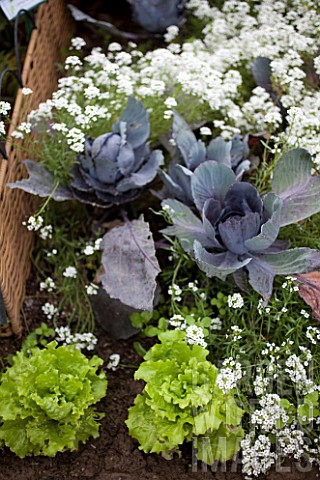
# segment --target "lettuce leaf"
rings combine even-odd
[[[78,448],[79,442],[84,442],[91,436],[95,438],[99,435],[99,425],[98,421],[104,415],[96,413],[92,406],[106,395],[107,381],[103,372],[97,373],[97,369],[104,362],[96,356],[89,360],[81,352],[71,345],[57,347],[57,342],[50,342],[45,349],[33,348],[28,356],[21,352],[16,353],[13,364],[2,376],[0,386],[0,445],[6,445],[21,458],[31,454],[52,456],[67,449],[74,450]]]

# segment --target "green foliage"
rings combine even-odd
[[[141,364],[135,375],[135,379],[144,379],[146,384],[143,394],[137,396],[134,406],[129,409],[129,416],[126,422],[130,435],[137,439],[140,444],[139,448],[146,452],[163,452],[168,453],[179,448],[184,441],[189,441],[196,436],[201,442],[202,437],[209,437],[212,442],[210,458],[226,460],[239,450],[240,441],[243,435],[243,430],[239,425],[244,412],[236,403],[233,390],[225,394],[216,385],[218,370],[213,364],[206,359],[209,351],[198,345],[190,347],[185,341],[185,333],[181,331],[167,331],[159,335],[160,343],[151,348],[144,357],[145,361]],[[221,434],[226,438],[226,446],[221,446],[218,440]],[[199,454],[199,458],[209,458],[208,448],[205,455]],[[220,448],[215,448],[218,441]]]
[[[6,445],[21,458],[30,455],[41,455],[53,456],[58,452],[77,449],[80,442],[86,442],[90,436],[96,438],[99,434],[99,425],[98,420],[102,418],[104,414],[97,413],[92,406],[106,395],[107,381],[103,372],[97,373],[97,369],[103,362],[97,355],[89,359],[73,346],[63,346],[57,347],[57,342],[53,341],[47,345],[45,349],[31,348],[29,356],[19,351],[14,358],[13,366],[7,369],[1,378],[0,391],[0,445]]]
[[[42,346],[46,346],[48,342],[47,339],[55,335],[55,329],[49,328],[47,324],[43,323],[27,336],[24,341],[21,350],[23,354],[27,355],[31,348],[42,345]]]

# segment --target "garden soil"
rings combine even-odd
[[[129,437],[125,423],[128,413],[128,408],[133,404],[135,396],[143,390],[143,382],[133,380],[134,371],[142,360],[134,351],[133,344],[136,338],[125,341],[113,341],[103,330],[98,329],[97,334],[99,341],[96,353],[106,361],[111,353],[118,353],[121,357],[121,366],[114,371],[106,370],[108,381],[107,395],[97,406],[98,410],[104,412],[106,416],[101,420],[100,437],[80,446],[79,451],[61,453],[52,458],[40,456],[20,459],[5,447],[0,453],[0,480],[147,480],[244,480],[239,462],[231,462],[210,467],[200,463],[192,464],[192,443],[183,446],[181,457],[174,453],[173,460],[167,460],[158,454],[146,454],[139,450],[137,441]],[[89,4],[83,0],[70,0],[73,4],[86,10],[88,14],[105,21],[114,21],[118,28],[131,30],[132,25],[127,26],[130,13],[125,0],[107,3],[110,11],[99,16],[100,9],[106,12],[106,3],[101,0],[95,0]],[[309,466],[293,462],[274,469],[266,476],[260,476],[259,480],[320,480],[320,473],[317,468],[311,470]],[[25,332],[32,331],[45,319],[41,311],[42,301],[38,298],[33,286],[29,283],[27,299],[24,306]],[[21,347],[21,341],[13,337],[0,337],[0,361],[6,359],[8,355],[13,354]],[[89,36],[82,25],[78,34],[86,38],[88,44],[101,41],[93,29],[89,29]],[[150,342],[144,346],[149,348]]]
[[[97,333],[98,339],[97,354],[106,361],[111,353],[121,354],[121,366],[114,371],[106,370],[108,381],[107,395],[98,405],[98,410],[104,412],[106,416],[101,420],[100,437],[95,440],[90,440],[75,452],[58,453],[54,458],[40,456],[20,459],[5,447],[0,454],[0,480],[88,480],[195,480],[244,480],[239,462],[231,462],[210,467],[200,463],[192,463],[192,443],[183,446],[181,458],[175,453],[172,460],[168,460],[156,454],[146,454],[139,450],[137,441],[129,437],[125,421],[127,417],[128,408],[132,405],[135,397],[143,388],[143,382],[133,380],[134,371],[141,361],[141,357],[134,351],[133,344],[137,337],[129,340],[114,341],[99,327]],[[313,480],[320,479],[320,475],[317,469],[310,470],[307,465],[293,463],[282,465],[270,472],[268,476],[261,476],[260,479],[277,480]],[[24,308],[25,331],[31,331],[44,321],[41,310],[42,301],[31,286]],[[0,359],[4,360],[21,347],[21,341],[13,337],[0,337]],[[150,348],[150,338],[144,347]],[[36,325],[33,319],[38,320]]]

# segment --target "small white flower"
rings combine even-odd
[[[40,229],[43,225],[44,222],[43,217],[42,218],[39,214],[37,217],[33,216],[30,216],[27,222],[22,222],[22,225],[27,226],[27,229],[30,231],[36,231]]]
[[[200,134],[203,135],[209,136],[212,135],[212,132],[210,128],[205,126],[204,126],[200,128]]]
[[[44,313],[47,317],[48,319],[52,319],[57,315],[58,311],[58,309],[52,304],[48,302],[46,302],[42,307],[43,314]]]
[[[51,277],[47,277],[47,278],[44,282],[40,282],[40,289],[41,291],[45,290],[49,292],[52,292],[56,287],[56,286],[52,278]]]
[[[176,102],[175,98],[171,97],[168,97],[164,102],[165,105],[170,109],[177,106],[177,102]]]
[[[32,127],[31,123],[27,122],[23,122],[19,125],[18,130],[21,132],[27,133],[27,134],[31,132]]]
[[[76,37],[71,40],[71,45],[70,50],[72,49],[79,50],[86,45],[86,43],[84,39],[80,37]]]
[[[90,295],[97,295],[98,293],[98,289],[99,287],[93,283],[91,283],[85,287],[86,289],[87,294]]]
[[[9,102],[4,101],[0,101],[0,114],[7,115],[10,110],[11,110],[11,106]]]
[[[52,249],[52,251],[47,253],[47,257],[49,257],[57,255],[58,252],[57,249]]]
[[[78,56],[69,56],[65,61],[65,70],[70,70],[68,69],[72,68],[76,71],[78,71],[81,69],[82,65],[82,63]]]
[[[95,250],[100,250],[101,248],[101,244],[103,239],[101,238],[99,238],[95,240],[94,247]]]
[[[193,292],[197,292],[198,291],[198,287],[196,286],[194,282],[189,282],[188,284],[188,288],[190,288]]]
[[[165,110],[163,114],[163,118],[166,120],[170,119],[173,115],[173,111],[171,110]]]
[[[83,253],[88,256],[91,255],[95,252],[95,248],[91,245],[85,245],[87,246],[83,249]]]
[[[41,228],[39,234],[40,238],[44,240],[51,239],[52,237],[53,229],[52,225],[48,225]]]
[[[68,266],[63,273],[63,276],[70,278],[76,278],[77,276],[77,271],[75,267],[71,266]]]
[[[116,354],[111,354],[109,357],[109,361],[106,368],[108,369],[112,369],[110,370],[115,371],[120,362],[120,355],[115,353]]]
[[[186,328],[186,342],[190,345],[199,345],[203,347],[204,349],[207,345],[207,344],[204,340],[204,334],[202,328],[195,325],[191,325]]]
[[[232,295],[229,295],[228,298],[228,304],[229,308],[234,308],[234,309],[238,308],[242,308],[244,304],[244,302],[243,298],[240,293],[236,293]]]
[[[6,130],[5,125],[3,121],[0,121],[0,135],[4,135],[3,136],[6,134]]]
[[[178,26],[174,25],[172,25],[167,27],[167,31],[164,35],[164,39],[166,43],[170,43],[179,33],[179,29]]]
[[[22,94],[26,96],[27,96],[33,93],[32,89],[25,87],[23,88],[22,89]]]
[[[21,132],[17,130],[13,131],[13,133],[12,131],[11,136],[15,138],[22,139],[24,138],[24,134]]]
[[[111,52],[118,51],[118,52],[122,50],[122,47],[120,43],[116,42],[113,42],[109,44],[108,49]]]
[[[211,323],[209,327],[210,330],[221,330],[222,328],[222,322],[220,318],[218,317],[211,319]]]

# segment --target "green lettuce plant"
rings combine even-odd
[[[1,378],[0,389],[0,446],[6,445],[22,459],[27,455],[42,455],[53,456],[58,452],[77,449],[80,442],[86,442],[90,436],[95,438],[99,436],[99,420],[104,416],[91,407],[106,395],[107,381],[103,372],[97,373],[97,369],[103,362],[99,357],[93,356],[90,360],[72,345],[57,347],[57,342],[53,341],[43,349],[36,347],[31,349],[28,357],[22,352],[18,352],[13,359],[13,365],[7,369]]]
[[[159,336],[161,343],[152,347],[144,357],[145,361],[141,364],[135,375],[135,379],[143,379],[146,383],[143,393],[136,397],[134,405],[129,410],[129,416],[126,422],[130,435],[138,440],[142,451],[169,454],[178,449],[183,442],[194,440],[198,449],[197,457],[205,461],[209,459],[213,461],[217,459],[224,461],[232,457],[239,449],[240,441],[244,434],[243,430],[240,424],[244,411],[238,407],[232,390],[226,393],[222,392],[217,385],[218,368],[206,359],[209,351],[198,345],[189,346],[185,341],[186,334],[182,331],[175,330],[163,332]]]

